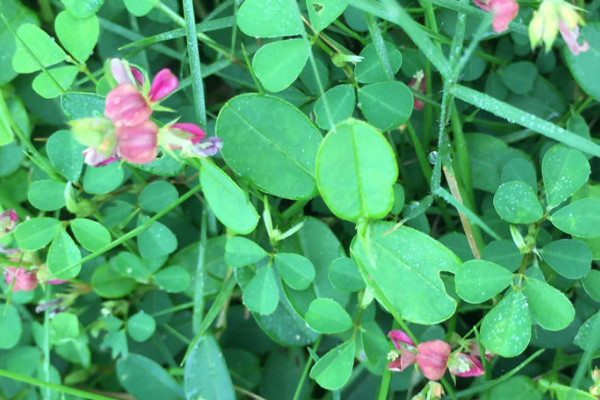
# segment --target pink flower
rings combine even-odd
[[[143,164],[152,162],[156,157],[158,152],[157,143],[158,127],[152,120],[146,120],[135,126],[117,126],[115,133],[117,140],[117,147],[119,155],[127,161],[136,164]]]
[[[176,90],[178,86],[178,80],[172,73],[169,69],[166,68],[159,71],[155,77],[153,81],[149,92],[148,97],[151,102],[156,102],[162,100]]]
[[[116,156],[116,153],[112,152],[108,155],[104,152],[100,151],[93,147],[87,147],[82,153],[84,156],[84,163],[93,167],[99,167],[107,165],[111,163],[119,160],[120,158]]]
[[[480,376],[485,373],[483,366],[479,360],[473,356],[458,352],[453,354],[448,362],[448,368],[450,372],[454,375],[462,377],[471,377]]]
[[[434,340],[421,343],[417,346],[418,351],[416,358],[417,363],[427,379],[436,381],[442,378],[446,370],[448,360],[450,355],[451,349],[449,344],[440,340]]]
[[[417,91],[425,95],[426,82],[425,81],[425,76],[422,70],[418,70],[415,74],[410,82],[408,86]],[[425,106],[424,102],[420,100],[415,97],[414,100],[414,110],[422,110]]]
[[[35,273],[29,271],[22,267],[17,268],[15,267],[6,267],[4,271],[5,284],[11,285],[14,281],[13,292],[24,291],[30,291],[35,289],[38,285],[38,281]]]
[[[578,42],[579,34],[579,26],[575,25],[573,29],[569,29],[562,19],[559,19],[558,24],[559,30],[563,38],[569,49],[573,55],[578,55],[582,52],[586,52],[589,48],[589,44],[585,39],[581,45]]]
[[[152,115],[152,110],[146,100],[139,91],[135,85],[126,83],[119,85],[110,91],[106,97],[105,110],[105,115],[112,121],[115,126],[133,126],[138,125],[147,120]]]
[[[492,25],[494,32],[499,33],[505,31],[512,20],[517,15],[519,8],[518,3],[514,0],[481,0],[483,1],[474,0],[476,5],[483,10],[492,14]]]
[[[126,61],[115,58],[109,59],[111,73],[114,79],[118,85],[126,83],[131,84],[142,86],[144,79],[143,75],[139,69],[135,67],[129,65]]]
[[[407,333],[401,330],[393,330],[388,333],[388,337],[391,338],[394,344],[397,349],[401,349],[403,346],[408,345],[414,347],[415,345],[413,341]]]
[[[15,229],[17,225],[18,219],[19,219],[14,209],[10,209],[5,211],[0,214],[0,233],[8,233]]]
[[[180,136],[187,136],[187,139],[191,141],[193,145],[199,142],[206,136],[206,133],[198,126],[194,124],[190,123],[177,123],[172,125],[170,129],[175,135]]]

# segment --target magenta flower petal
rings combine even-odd
[[[198,126],[194,124],[190,123],[177,123],[171,126],[171,130],[176,130],[183,131],[192,135],[190,139],[193,144],[196,144],[206,137],[206,133]]]
[[[492,25],[494,32],[499,33],[504,31],[508,29],[509,23],[514,19],[518,12],[519,8],[518,3],[514,0],[490,0],[489,3],[490,12],[492,13],[493,17],[492,21]]]
[[[152,120],[147,120],[136,126],[118,126],[115,133],[117,140],[117,146],[119,155],[128,162],[136,164],[144,164],[152,162],[156,158],[158,150],[157,145],[158,126]]]
[[[106,155],[105,153],[97,151],[98,150],[92,147],[90,147],[81,152],[84,156],[84,163],[93,167],[98,167],[107,165],[111,163],[119,160],[119,157],[116,157],[116,154],[112,154]]]
[[[424,375],[427,379],[436,381],[442,378],[445,372],[450,354],[451,348],[449,344],[440,340],[421,342],[417,347],[419,351],[416,356],[416,360]]]
[[[10,209],[5,211],[0,214],[0,233],[7,233],[15,229],[18,221],[18,217],[14,209]]]
[[[410,345],[411,346],[415,346],[414,342],[406,332],[401,330],[393,330],[388,333],[388,337],[392,339],[393,342],[397,349],[401,349],[402,345],[397,342],[399,342]]]
[[[67,280],[56,279],[53,279],[45,281],[46,284],[53,284],[51,285],[57,284],[61,284],[66,283],[69,281]]]
[[[105,111],[105,115],[112,120],[115,126],[132,126],[139,125],[150,117],[152,110],[144,98],[135,86],[131,84],[121,84],[110,91],[106,98]]]
[[[476,358],[470,355],[462,353],[454,353],[451,357],[448,363],[448,368],[450,372],[454,375],[462,377],[474,377],[483,375],[485,371],[480,361]]]
[[[144,77],[142,73],[138,68],[131,66],[130,65],[130,70],[133,76],[136,81],[140,86],[143,85],[144,79]]]
[[[153,81],[149,92],[148,97],[151,102],[156,102],[162,100],[176,90],[178,86],[178,80],[175,75],[174,76],[170,70],[165,68],[158,72]]]
[[[214,155],[218,153],[222,149],[223,145],[222,139],[218,137],[210,137],[205,139],[198,143],[192,148],[192,152],[202,157],[209,157]]]
[[[24,291],[29,291],[33,290],[37,287],[38,283],[37,278],[35,273],[29,271],[22,267],[17,268],[15,267],[7,267],[4,271],[5,284],[11,285],[14,280],[13,292]]]

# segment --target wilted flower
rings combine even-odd
[[[4,279],[6,284],[11,285],[12,283],[12,292],[25,291],[30,291],[35,289],[38,285],[38,281],[35,272],[29,271],[22,267],[6,267],[4,271]]]
[[[104,153],[93,147],[89,147],[82,152],[84,156],[84,162],[88,165],[95,167],[105,166],[106,165],[119,160],[120,159],[116,154],[116,149],[113,148],[108,154]]]
[[[14,209],[10,209],[5,211],[0,214],[0,237],[4,233],[8,233],[15,229],[18,221],[18,217]]]
[[[559,31],[572,54],[577,55],[588,50],[589,46],[588,42],[583,40],[582,44],[578,44],[579,32],[579,24],[583,24],[583,21],[577,12],[576,7],[562,0],[544,0],[535,13],[529,25],[529,36],[532,48],[544,43],[546,52],[550,50],[557,36]]]
[[[420,93],[425,94],[425,90],[426,80],[424,72],[420,70],[415,73],[415,74],[410,82],[408,86]],[[425,106],[424,102],[420,100],[415,97],[414,100],[414,110],[422,110]]]
[[[512,20],[517,15],[519,8],[518,3],[514,0],[481,0],[483,1],[474,0],[476,5],[483,10],[492,14],[492,25],[494,32],[499,33],[505,31]]]
[[[485,371],[479,359],[467,354],[458,352],[451,355],[447,365],[450,372],[454,375],[462,377],[471,377],[484,375]]]
[[[446,370],[447,365],[451,350],[450,345],[444,341],[438,340],[433,340],[420,343],[417,347],[418,351],[416,358],[417,363],[421,369],[424,376],[430,380],[436,381],[442,378]]]
[[[429,381],[421,391],[416,395],[412,397],[412,400],[437,400],[441,399],[442,395],[444,394],[442,385],[439,382]]]

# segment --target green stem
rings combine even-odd
[[[308,376],[309,370],[313,362],[313,358],[309,355],[307,358],[304,369],[297,386],[292,400],[298,400],[303,386],[304,382]],[[318,349],[320,343],[323,336],[319,336],[315,343],[312,350],[316,353]]]

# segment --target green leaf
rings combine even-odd
[[[340,218],[356,222],[359,218],[369,218],[376,219],[383,218],[391,209],[394,199],[392,187],[397,178],[398,170],[392,149],[386,139],[375,129],[363,121],[350,119],[340,124],[327,135],[320,147],[316,164],[316,174],[319,190],[323,199],[331,211]]]
[[[329,279],[334,287],[335,287],[339,290],[344,291],[353,292],[361,290],[366,286],[359,271],[357,266],[351,258],[342,257],[332,261],[329,267]]]
[[[118,360],[116,366],[116,374],[119,381],[126,391],[137,398],[147,400],[162,400],[166,399],[181,400],[185,399],[183,391],[179,384],[158,364],[152,360],[143,356],[136,354],[129,354],[129,356]]]
[[[589,350],[594,351],[598,350],[598,333],[600,330],[600,312],[597,312],[584,322],[579,329],[577,334],[574,340],[574,344],[578,345],[580,347],[584,350]]]
[[[543,209],[534,191],[527,183],[520,181],[512,181],[503,184],[499,187],[494,196],[493,201],[494,207],[499,216],[504,220],[510,223],[517,224],[528,224],[538,222],[543,216]]]
[[[596,270],[590,270],[585,277],[581,281],[586,292],[590,298],[597,302],[600,302],[600,271]]]
[[[489,400],[504,400],[508,399],[515,400],[541,400],[542,396],[541,392],[534,385],[533,381],[527,376],[523,375],[519,375],[510,378],[505,381],[500,383],[492,388],[490,392]]]
[[[594,72],[600,63],[600,23],[594,22],[586,25],[581,28],[581,34],[589,44],[590,49],[577,55],[573,55],[565,45],[563,55],[572,75],[582,89],[596,100],[600,102],[600,82],[595,77]]]
[[[111,242],[111,236],[108,230],[101,224],[93,220],[77,218],[72,221],[70,226],[77,240],[82,247],[91,252],[97,251]]]
[[[562,292],[542,281],[535,279],[526,279],[524,294],[527,298],[529,309],[534,319],[542,328],[552,331],[556,331],[564,329],[573,321],[575,314],[573,306],[566,296]]]
[[[556,207],[578,190],[588,180],[590,173],[590,166],[584,155],[580,152],[562,145],[555,145],[545,153],[542,163],[542,172],[543,180],[546,192],[547,203],[550,208]]]
[[[333,300],[326,298],[318,298],[312,301],[305,315],[306,321],[311,328],[320,333],[325,334],[331,334],[343,332],[351,328],[352,328],[352,320],[350,316],[342,306]]]
[[[592,238],[600,236],[600,199],[594,198],[585,198],[574,202],[558,210],[550,216],[550,220],[555,227],[568,234],[585,238]]]
[[[29,187],[27,198],[30,203],[39,210],[46,211],[52,211],[60,209],[65,206],[66,202],[65,197],[65,183],[51,180],[40,180],[32,183]]]
[[[258,262],[267,256],[267,252],[255,242],[246,238],[237,236],[229,239],[228,240],[225,247],[225,260],[227,264],[235,268],[242,267]]]
[[[502,168],[501,177],[502,183],[513,181],[522,181],[528,184],[537,193],[537,180],[535,168],[531,162],[524,158],[514,158],[507,162],[506,165]]]
[[[48,67],[65,60],[66,55],[62,49],[52,40],[48,34],[38,27],[28,23],[20,25],[15,34],[18,36],[16,50],[12,60],[12,65],[15,71],[19,73],[28,73],[35,72],[41,69],[41,66]],[[35,60],[31,54],[35,55]]]
[[[138,236],[137,239],[140,255],[144,258],[159,258],[173,253],[177,248],[177,239],[171,230],[160,222],[156,221],[147,229]],[[146,222],[149,218],[145,216],[140,216],[138,219],[138,226]]]
[[[285,0],[273,0],[266,3],[265,0],[247,0],[242,3],[237,13],[237,24],[241,31],[249,36],[266,38],[286,36],[292,36],[300,34],[304,30],[298,11],[297,6],[292,2]]]
[[[348,84],[344,84],[335,86],[324,93],[324,95],[315,102],[313,111],[315,115],[316,122],[319,127],[327,130],[332,129],[335,125],[352,116],[356,102],[356,98],[354,88]],[[325,106],[327,102],[331,115],[332,121],[329,121]]]
[[[292,84],[298,77],[302,71],[308,58],[309,49],[303,39],[294,39],[282,40],[269,43],[263,46],[255,53],[252,64],[255,73],[265,89],[271,92],[278,92],[283,90]]]
[[[322,387],[329,390],[336,390],[342,388],[350,379],[354,362],[355,344],[354,340],[344,343],[331,350],[317,361],[311,370],[309,376],[317,382]]]
[[[80,335],[79,322],[77,316],[68,312],[64,312],[56,315],[50,322],[50,340],[52,344],[57,344],[67,340],[76,338]]]
[[[15,237],[21,249],[27,251],[35,251],[44,247],[54,239],[61,227],[61,222],[54,218],[44,217],[40,217],[21,222],[17,227],[15,231]]]
[[[145,263],[136,255],[132,253],[121,251],[115,258],[111,259],[111,266],[123,276],[123,277],[135,279],[144,282],[146,282],[151,272],[149,266]]]
[[[154,318],[150,315],[142,312],[140,312],[130,317],[127,323],[127,331],[129,335],[134,341],[139,342],[143,342],[147,340],[155,334],[156,328],[156,322]]]
[[[555,271],[562,276],[569,279],[579,279],[585,276],[591,270],[592,253],[588,246],[583,242],[576,240],[563,239],[547,243],[539,252],[543,260]]]
[[[314,280],[316,275],[315,268],[311,261],[302,255],[291,253],[277,253],[274,258],[274,262],[284,282],[290,287],[295,290],[303,290],[309,287]]]
[[[512,272],[515,272],[519,267],[523,256],[512,240],[497,240],[489,243],[484,249],[482,253],[482,259],[493,262],[502,266]]]
[[[16,49],[16,39],[13,34],[8,28],[2,20],[0,20],[0,47],[3,51],[3,55],[0,59],[0,84],[4,84],[9,82],[18,75],[12,66],[12,58]],[[10,26],[13,30],[26,23],[31,23],[35,25],[39,25],[39,21],[36,13],[35,13],[25,6],[18,0],[2,0],[2,12],[7,21],[9,21]]]
[[[504,357],[514,357],[522,353],[528,346],[531,336],[531,322],[526,299],[522,291],[512,291],[505,296],[492,310],[487,313],[483,320],[481,327],[481,338],[484,345],[490,352],[498,354]]]
[[[306,0],[309,17],[312,27],[316,32],[320,32],[339,17],[343,13],[347,6],[346,2],[341,2],[337,0]]]
[[[135,280],[122,276],[107,263],[107,264],[102,265],[95,270],[92,276],[91,283],[93,290],[99,295],[105,298],[120,298],[133,291],[137,285]]]
[[[154,276],[154,283],[158,285],[161,289],[171,293],[179,293],[188,289],[191,283],[190,273],[183,267],[174,265],[163,269]]]
[[[244,94],[233,98],[223,106],[217,120],[216,131],[226,145],[221,152],[227,164],[239,175],[249,180],[260,189],[277,196],[289,199],[309,199],[316,193],[316,185],[313,173],[317,151],[322,138],[321,134],[304,113],[285,101],[269,96],[262,96],[255,94]],[[242,8],[248,3],[244,2]]]
[[[200,180],[205,198],[218,219],[227,227],[237,233],[244,234],[252,232],[258,223],[259,217],[254,207],[250,202],[246,195],[232,179],[228,175],[215,165],[209,162],[203,162],[200,172]]]
[[[75,182],[79,179],[84,162],[84,158],[81,152],[86,148],[78,142],[70,131],[64,130],[59,130],[50,136],[46,144],[46,150],[51,163],[56,167],[65,178],[71,182]]]
[[[277,307],[279,300],[279,292],[272,267],[270,266],[265,266],[260,268],[257,273],[248,284],[244,290],[242,299],[244,304],[252,311],[260,314],[267,315],[272,314]]]
[[[502,182],[501,177],[502,170],[510,160],[518,156],[518,153],[501,140],[493,136],[484,134],[471,134],[465,136],[467,144],[473,184],[473,187],[490,193],[494,193]]]
[[[533,63],[524,61],[512,63],[506,67],[499,70],[499,74],[506,86],[513,92],[519,94],[524,94],[532,90],[537,74],[537,69]]]
[[[45,98],[51,99],[59,96],[69,89],[73,83],[77,74],[79,73],[79,68],[75,66],[63,66],[47,70],[47,73],[44,72],[40,72],[33,81],[32,86],[36,93]]]
[[[397,81],[386,81],[362,86],[358,91],[358,98],[361,110],[367,121],[383,131],[398,127],[407,121],[411,114],[413,109],[414,102],[412,94],[405,84]]]
[[[355,239],[351,246],[354,259],[367,274],[362,276],[367,285],[375,287],[376,298],[386,307],[393,307],[405,319],[411,322],[430,325],[443,321],[453,315],[456,309],[456,301],[447,294],[440,276],[440,271],[456,272],[460,264],[458,257],[440,243],[422,232],[403,226],[385,235],[383,235],[394,227],[394,222],[375,222],[371,234],[371,253],[377,264],[372,266],[359,239]]]
[[[139,200],[140,208],[144,209],[144,210],[157,213],[168,207],[172,203],[178,199],[179,195],[177,189],[171,184],[165,181],[153,181],[143,189],[140,195]]]
[[[497,264],[482,260],[471,260],[464,263],[458,270],[455,277],[456,293],[464,300],[470,303],[476,304],[484,302],[495,296],[509,286],[513,279],[513,274],[505,268]]]
[[[93,14],[85,18],[74,17],[69,11],[62,11],[56,17],[54,24],[56,33],[63,47],[79,62],[85,62],[90,56],[98,40],[99,34],[99,25],[98,18]],[[140,0],[135,3],[140,3],[144,1]]]
[[[360,52],[359,56],[363,57],[362,61],[356,64],[355,71],[356,80],[361,83],[373,83],[377,82],[388,81],[388,77],[382,62],[379,57],[374,43],[370,43]],[[385,48],[388,55],[389,61],[393,74],[396,74],[399,70],[402,64],[402,56],[400,52],[394,44],[389,42],[385,41]]]
[[[83,185],[85,192],[92,194],[106,194],[118,188],[123,181],[124,177],[123,167],[118,163],[113,163],[100,167],[95,167],[87,166],[84,174]]]
[[[72,13],[75,17],[80,18],[86,18],[92,15],[99,10],[105,0],[60,0],[65,6],[68,11]]]
[[[0,349],[12,349],[19,341],[23,331],[21,319],[15,306],[11,304],[0,303],[2,310],[0,314],[0,339]]]
[[[186,399],[236,400],[236,397],[233,385],[229,371],[218,344],[212,335],[204,335],[194,347],[186,361],[184,369],[184,385]]]
[[[159,0],[124,0],[124,3],[128,11],[132,14],[137,17],[142,17],[149,13],[155,6]]]
[[[66,117],[70,120],[83,119],[83,118],[103,116],[105,105],[104,97],[91,93],[79,93],[75,92],[73,93],[67,93],[61,96],[61,107]]]
[[[78,266],[69,270],[65,270],[65,268],[77,263],[81,260],[81,252],[71,237],[64,231],[60,231],[52,242],[48,251],[47,262],[48,269],[52,276],[57,279],[67,280],[77,277],[81,269],[81,265]]]

